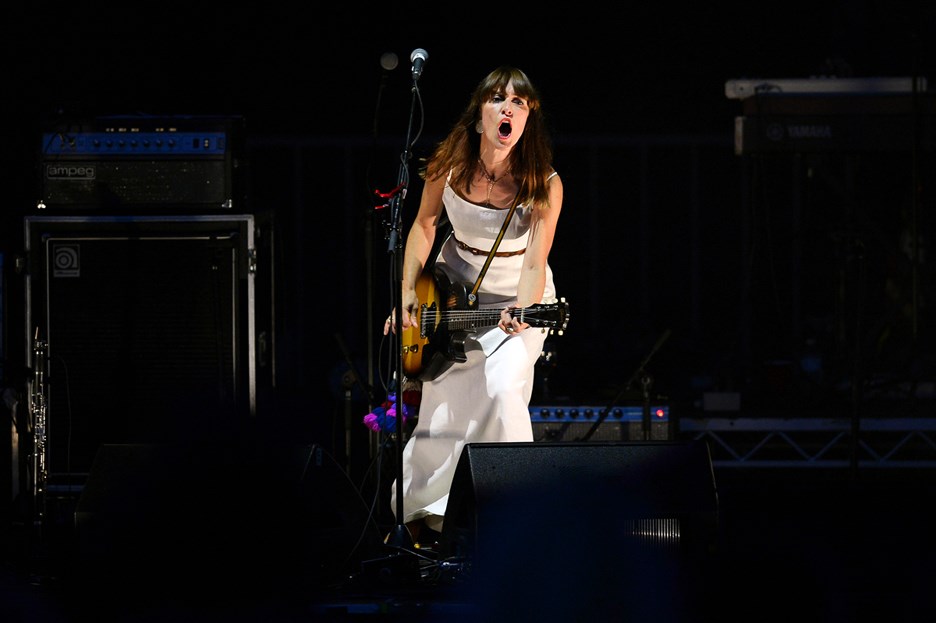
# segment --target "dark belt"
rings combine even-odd
[[[472,247],[459,240],[452,234],[452,238],[458,247],[475,255],[488,255],[491,251],[486,251]],[[508,252],[494,252],[494,257],[509,257],[524,254],[526,249],[525,248],[516,251]]]

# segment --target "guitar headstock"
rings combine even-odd
[[[551,334],[562,335],[567,328],[570,316],[568,303],[565,298],[561,298],[557,303],[538,304],[518,310],[514,315],[519,316],[522,321],[528,323],[531,327],[548,328]]]
[[[562,323],[560,327],[550,330],[550,334],[553,334],[561,336],[567,328],[570,316],[569,305],[565,298],[561,297],[558,304],[562,309]]]

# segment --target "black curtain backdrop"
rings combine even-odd
[[[900,246],[917,198],[919,235],[932,234],[932,192],[927,169],[914,179],[914,167],[932,167],[932,158],[867,154],[855,161],[843,153],[803,162],[791,154],[752,163],[733,154],[732,140],[740,103],[725,96],[725,81],[743,78],[920,76],[933,79],[933,10],[904,3],[837,2],[823,8],[636,10],[626,16],[593,16],[580,26],[546,16],[542,24],[514,24],[476,10],[454,22],[416,23],[398,15],[319,15],[307,18],[245,10],[134,16],[101,10],[92,15],[30,14],[5,23],[3,191],[0,250],[5,256],[3,339],[6,385],[22,381],[26,342],[17,258],[23,251],[23,217],[37,212],[40,134],[57,123],[109,115],[171,116],[240,115],[246,120],[240,175],[248,193],[243,209],[256,215],[263,231],[261,264],[274,275],[257,294],[258,313],[276,321],[267,355],[275,360],[275,379],[260,412],[285,416],[282,426],[336,451],[344,446],[348,412],[355,426],[367,411],[368,397],[347,378],[349,363],[382,394],[388,353],[379,332],[389,296],[389,264],[384,211],[376,210],[373,191],[395,187],[412,105],[415,109],[412,184],[404,205],[404,220],[416,214],[420,187],[415,168],[456,118],[478,80],[500,63],[521,66],[540,87],[556,146],[556,163],[567,192],[552,260],[559,287],[572,306],[569,332],[553,344],[559,357],[547,369],[550,385],[537,387],[536,400],[600,404],[617,394],[665,330],[673,335],[651,361],[655,392],[686,412],[697,408],[705,391],[741,391],[748,407],[812,408],[826,400],[849,401],[848,385],[857,375],[914,375],[928,363],[915,356],[917,340],[900,316],[908,291],[893,295],[894,280],[906,286],[906,258]],[[429,52],[414,105],[409,56],[418,47]],[[928,328],[930,309],[919,307],[922,331]],[[853,259],[856,240],[866,249],[860,262]],[[923,188],[914,198],[913,179]]]

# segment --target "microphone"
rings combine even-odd
[[[418,80],[420,78],[424,65],[428,59],[428,53],[423,48],[416,48],[411,54],[410,59],[412,63],[412,75],[414,80]]]

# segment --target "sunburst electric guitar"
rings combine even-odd
[[[500,322],[500,309],[478,309],[469,299],[469,288],[465,283],[452,283],[439,268],[432,271],[424,271],[417,281],[416,292],[421,303],[416,316],[418,327],[411,327],[402,332],[402,363],[404,372],[407,377],[424,381],[433,380],[454,364],[466,361],[465,342],[478,329],[494,326]],[[549,329],[551,333],[561,334],[566,328],[569,320],[568,304],[563,300],[552,304],[539,304],[511,310],[512,315],[533,327]]]

